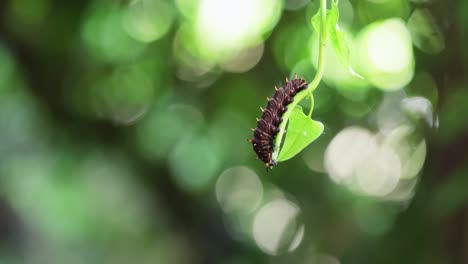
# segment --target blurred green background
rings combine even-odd
[[[263,164],[257,160],[248,139],[268,96],[289,77],[299,74],[311,81],[315,73],[317,57],[317,36],[309,21],[318,9],[318,0],[97,0],[69,1],[47,0],[2,0],[0,8],[0,263],[88,263],[166,263],[184,264],[315,263],[319,264],[362,263],[468,263],[468,163],[467,78],[468,2],[461,0],[339,0],[340,28],[344,30],[351,46],[351,63],[360,79],[341,66],[331,48],[327,49],[324,79],[315,93],[314,119],[325,123],[325,133],[295,158],[280,164],[267,175]]]

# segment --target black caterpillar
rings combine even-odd
[[[296,78],[290,81],[286,77],[286,83],[280,88],[275,88],[276,91],[271,99],[267,98],[268,103],[265,109],[260,108],[263,113],[261,118],[257,120],[257,126],[254,130],[252,127],[253,134],[253,138],[249,140],[252,144],[253,148],[257,155],[258,159],[264,162],[267,169],[277,165],[275,160],[272,157],[275,147],[274,142],[276,136],[280,130],[279,126],[283,120],[282,119],[283,114],[287,111],[287,106],[292,103],[296,94],[309,86],[302,76],[299,80],[296,75]]]

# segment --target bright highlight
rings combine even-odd
[[[223,0],[201,0],[195,28],[198,44],[202,52],[209,57],[214,57],[232,55],[231,52],[236,52],[242,49],[263,42],[262,35],[273,27],[280,15],[282,8],[282,1],[276,0],[239,0],[235,1]]]
[[[358,38],[360,65],[360,70],[371,83],[377,87],[384,90],[396,90],[401,88],[408,84],[413,77],[414,71],[414,61],[411,37],[409,32],[404,22],[400,19],[391,19],[381,22],[375,22],[366,27],[360,34]]]
[[[368,36],[367,44],[369,48],[369,57],[373,65],[379,70],[385,72],[398,72],[402,70],[410,64],[412,55],[411,42],[410,36],[404,25],[398,20],[393,20],[384,24],[369,31]]]

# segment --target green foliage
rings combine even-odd
[[[284,161],[289,159],[293,157],[315,140],[322,134],[324,127],[322,123],[313,120],[308,116],[303,113],[302,107],[296,106],[292,111],[291,115],[288,122],[287,131],[284,143],[279,155],[278,161]]]
[[[311,18],[311,23],[314,29],[317,33],[320,33],[321,31],[321,9],[319,8],[315,15]],[[330,11],[328,9],[327,12],[327,17]]]
[[[348,44],[345,37],[345,33],[339,28],[338,23],[339,18],[338,1],[334,0],[331,4],[331,9],[327,10],[327,17],[326,21],[327,25],[327,30],[326,35],[330,41],[331,45],[339,60],[345,67],[349,67],[350,59],[350,52]],[[313,16],[311,22],[314,28],[318,32],[320,32],[320,10]]]
[[[353,70],[350,64],[350,51],[348,42],[346,39],[345,32],[341,30],[338,24],[339,18],[338,0],[333,0],[331,4],[331,9],[327,10],[326,23],[327,24],[326,29],[325,35],[328,39],[338,59],[343,66],[348,69],[351,74],[357,77],[363,78]],[[320,10],[312,17],[311,22],[314,28],[317,32],[321,31],[320,23],[321,17]]]
[[[466,244],[468,185],[468,123],[463,113],[468,112],[468,79],[465,74],[468,57],[468,1],[390,0],[355,0],[339,2],[339,24],[350,44],[351,64],[369,80],[351,80],[332,50],[331,23],[325,14],[333,16],[332,0],[271,0],[227,1],[160,0],[84,1],[18,0],[5,1],[0,34],[0,218],[1,228],[0,263],[84,263],[88,264],[139,263],[359,263],[466,263],[466,253],[459,245]],[[255,160],[252,145],[246,142],[266,96],[271,96],[273,84],[280,86],[278,71],[292,79],[298,74],[306,79],[310,86],[297,94],[285,113],[275,143],[275,161],[295,156],[267,173],[261,161]],[[311,38],[310,19],[321,4],[321,30]],[[303,142],[313,131],[314,119],[328,127],[313,143]],[[216,40],[224,40],[227,46],[213,46]],[[309,108],[311,93],[317,101]],[[369,47],[376,48],[370,61]],[[395,27],[379,27],[390,21]]]
[[[345,67],[349,67],[350,61],[350,52],[348,44],[346,40],[344,31],[341,30],[338,25],[339,13],[337,5],[337,2],[333,1],[331,7],[332,8],[328,11],[327,22],[328,26],[327,27],[328,30],[327,35],[329,38],[331,45],[337,56],[339,60]]]

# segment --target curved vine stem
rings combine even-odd
[[[313,93],[309,93],[310,107],[308,115],[308,116],[310,119],[313,111],[314,105],[314,98],[312,94]]]
[[[302,100],[308,96],[312,97],[312,93],[318,86],[322,78],[324,70],[324,54],[325,52],[327,35],[326,22],[327,5],[326,4],[327,0],[320,0],[320,15],[321,19],[320,26],[319,47],[317,72],[312,81],[308,86],[308,88],[300,92],[294,97],[294,101],[288,105],[288,110],[282,115],[283,121],[279,126],[280,131],[278,133],[275,139],[275,149],[272,155],[273,160],[276,161],[278,157],[281,143],[285,133],[285,129],[292,111]]]

